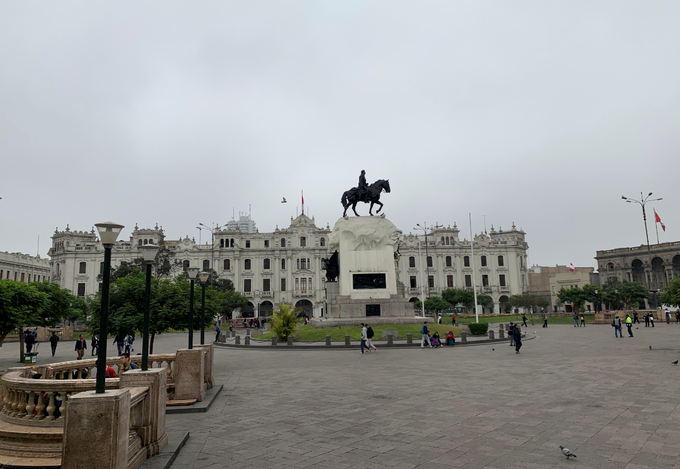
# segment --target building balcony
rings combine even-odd
[[[312,297],[314,296],[314,292],[310,290],[297,290],[299,291],[294,291],[293,294],[294,297]]]
[[[248,297],[253,297],[253,293],[252,291],[248,291],[246,292],[242,292],[243,296]]]
[[[264,291],[260,292],[260,297],[261,297],[265,298],[270,297],[268,298],[273,297],[273,292],[271,291]]]

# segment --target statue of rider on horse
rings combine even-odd
[[[360,216],[356,211],[356,206],[358,202],[370,203],[369,211],[369,215],[373,216],[372,211],[374,204],[380,205],[376,213],[380,213],[383,205],[380,201],[380,196],[383,190],[388,193],[391,191],[389,183],[389,180],[379,180],[370,185],[366,183],[365,170],[362,170],[359,178],[359,182],[358,186],[343,193],[341,201],[344,208],[343,217],[346,217],[347,209],[351,206],[356,216]]]

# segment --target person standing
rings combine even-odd
[[[36,343],[37,333],[37,328],[32,332],[28,331],[24,333],[24,337],[25,337],[24,341],[26,346],[26,353],[31,353],[32,348],[35,343]]]
[[[522,317],[523,324],[521,325],[524,327],[528,327],[527,322],[527,318],[525,312]]]
[[[649,313],[645,312],[643,317],[645,322],[645,327],[649,327],[650,324]]]
[[[367,338],[367,330],[364,324],[365,323],[361,323],[361,328],[362,326],[361,333],[361,341],[360,346],[362,355],[364,353],[364,349],[368,347],[366,346]],[[370,350],[371,349],[367,350],[370,351]]]
[[[640,324],[640,323],[637,311],[635,309],[633,312],[633,321],[634,325],[635,323]]]
[[[516,350],[516,354],[520,354],[520,349],[522,346],[522,337],[520,328],[516,327],[513,330],[513,338],[515,345]]]
[[[121,334],[119,334],[115,336],[114,340],[114,344],[118,345],[117,346],[118,354],[119,357],[124,351],[124,345],[125,337]]]
[[[371,347],[372,348],[376,351],[377,351],[377,347],[372,343],[372,339],[374,336],[374,332],[372,328],[369,324],[366,324],[367,347],[367,348],[370,352]]]
[[[580,327],[578,321],[578,316],[576,312],[574,312],[572,317],[574,322],[574,327]]]
[[[666,320],[667,324],[670,324],[670,320],[671,316],[670,312],[668,308],[666,308],[665,313]]]
[[[649,322],[650,320],[651,327],[655,327],[654,324],[654,312],[650,312],[648,318],[649,316]]]
[[[632,328],[633,322],[632,324],[632,319],[629,314],[626,314],[626,317],[625,322],[629,336],[629,337],[633,337]]]
[[[53,331],[52,335],[49,340],[51,345],[52,356],[54,357],[55,355],[56,350],[58,341],[59,341],[59,337],[57,336],[56,332]]]
[[[442,316],[440,313],[438,316],[438,324],[441,324],[442,320]]]
[[[429,331],[427,326],[427,322],[424,322],[424,324],[420,331],[422,336],[421,341],[421,349],[423,349],[426,341],[430,349],[432,347],[429,335]]]
[[[221,330],[220,329],[219,324],[216,324],[215,327],[216,336],[215,337],[215,341],[213,342],[217,342],[218,341]]]
[[[452,325],[455,326],[456,324],[456,318],[455,313],[452,313]]]
[[[84,352],[87,347],[86,346],[86,342],[82,334],[81,334],[76,342],[75,346],[75,350],[77,353],[77,360],[81,360],[83,358]]]
[[[512,323],[514,322],[510,322],[508,329],[508,335],[510,339],[510,346],[513,346],[514,344],[514,330],[518,327]]]
[[[676,320],[676,324],[679,323],[680,323],[680,309],[676,310],[675,314]]]
[[[91,355],[93,356],[98,355],[99,342],[99,338],[97,333],[92,336],[91,343]]]
[[[585,318],[583,313],[581,313],[580,318],[580,323],[582,327],[586,327]]]
[[[548,327],[547,317],[547,315],[545,311],[545,310],[542,311],[543,327],[546,328]]]
[[[618,337],[622,338],[621,321],[618,315],[616,315],[612,323],[612,326],[615,327],[615,338]]]

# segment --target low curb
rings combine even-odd
[[[207,390],[203,401],[197,402],[195,404],[187,406],[166,407],[166,415],[171,414],[177,414],[200,413],[207,412],[223,388],[222,384],[219,385]]]

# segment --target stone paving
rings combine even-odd
[[[635,338],[614,338],[614,329],[605,325],[576,328],[567,325],[535,326],[528,331],[537,338],[526,342],[519,356],[506,343],[429,350],[378,347],[380,351],[362,355],[356,350],[290,350],[215,348],[215,380],[226,387],[207,414],[167,415],[168,431],[188,430],[192,434],[172,468],[379,468],[452,467],[475,468],[680,468],[680,367],[670,362],[680,358],[680,326],[660,324],[655,327],[634,329]],[[158,352],[185,346],[186,335],[162,335],[157,342]],[[560,453],[559,444],[570,448],[579,458],[567,461]],[[7,360],[8,344],[0,349],[0,366]]]

